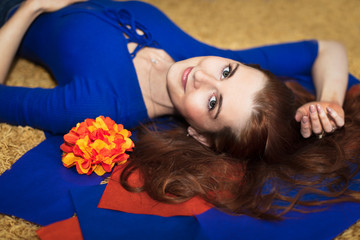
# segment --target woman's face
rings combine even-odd
[[[245,125],[250,116],[253,105],[253,99],[256,93],[264,87],[266,80],[265,75],[259,70],[252,68],[230,59],[208,56],[210,57],[197,57],[178,62],[172,65],[167,75],[167,87],[170,98],[174,106],[190,125],[199,132],[209,131],[214,132],[221,129],[226,126],[241,131]]]

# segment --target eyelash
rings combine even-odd
[[[210,111],[214,110],[218,102],[218,100],[214,92],[210,97],[208,101],[208,107],[209,111]],[[215,97],[216,103],[215,101],[215,105],[211,107],[210,104],[212,100],[213,97]]]
[[[231,64],[228,64],[228,65],[224,67],[221,73],[221,79],[227,78],[229,76],[223,77],[223,76],[225,69],[229,68],[227,69],[230,69],[228,71],[228,75],[230,75],[232,71],[232,67]]]

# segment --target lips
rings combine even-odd
[[[183,73],[182,77],[181,81],[182,79],[182,85],[184,89],[184,91],[186,90],[186,86],[188,78],[188,77],[190,73],[193,68],[194,67],[189,67],[185,69]]]

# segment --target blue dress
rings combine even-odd
[[[87,118],[94,118],[100,115],[109,116],[118,123],[122,123],[125,127],[130,128],[142,121],[148,119],[147,113],[132,60],[141,48],[147,46],[164,50],[176,61],[198,56],[220,56],[233,59],[245,63],[255,63],[279,76],[284,76],[296,79],[306,88],[310,91],[314,90],[311,77],[311,69],[318,52],[318,45],[316,40],[289,43],[236,51],[221,49],[199,42],[184,32],[156,8],[146,3],[134,1],[126,2],[115,2],[108,0],[94,0],[73,5],[56,12],[43,14],[36,19],[26,34],[19,50],[19,56],[26,58],[43,66],[49,70],[59,84],[56,88],[49,89],[0,86],[0,122],[5,122],[16,125],[27,125],[55,133],[65,133],[78,123]],[[133,53],[129,53],[127,47],[128,42],[137,42],[138,46]],[[138,35],[134,29],[142,29],[145,35]],[[356,79],[349,75],[349,80],[355,83]]]

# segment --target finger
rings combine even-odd
[[[325,132],[329,133],[333,131],[333,127],[329,120],[327,115],[323,109],[318,103],[316,106],[316,107],[321,124]]]
[[[319,119],[317,110],[316,109],[314,105],[310,105],[309,109],[310,113],[311,124],[312,130],[315,134],[320,134],[322,131],[322,126]]]
[[[344,119],[340,116],[338,115],[336,111],[329,107],[326,108],[328,112],[335,122],[337,127],[343,127],[345,122],[344,123]]]
[[[304,116],[301,120],[301,131],[300,129],[301,135],[305,138],[306,138],[310,137],[312,133],[311,130],[311,125],[309,119],[309,117],[308,116]]]
[[[301,108],[297,110],[295,115],[295,119],[298,123],[299,122],[302,120],[303,116],[307,115],[305,110],[304,110]]]

